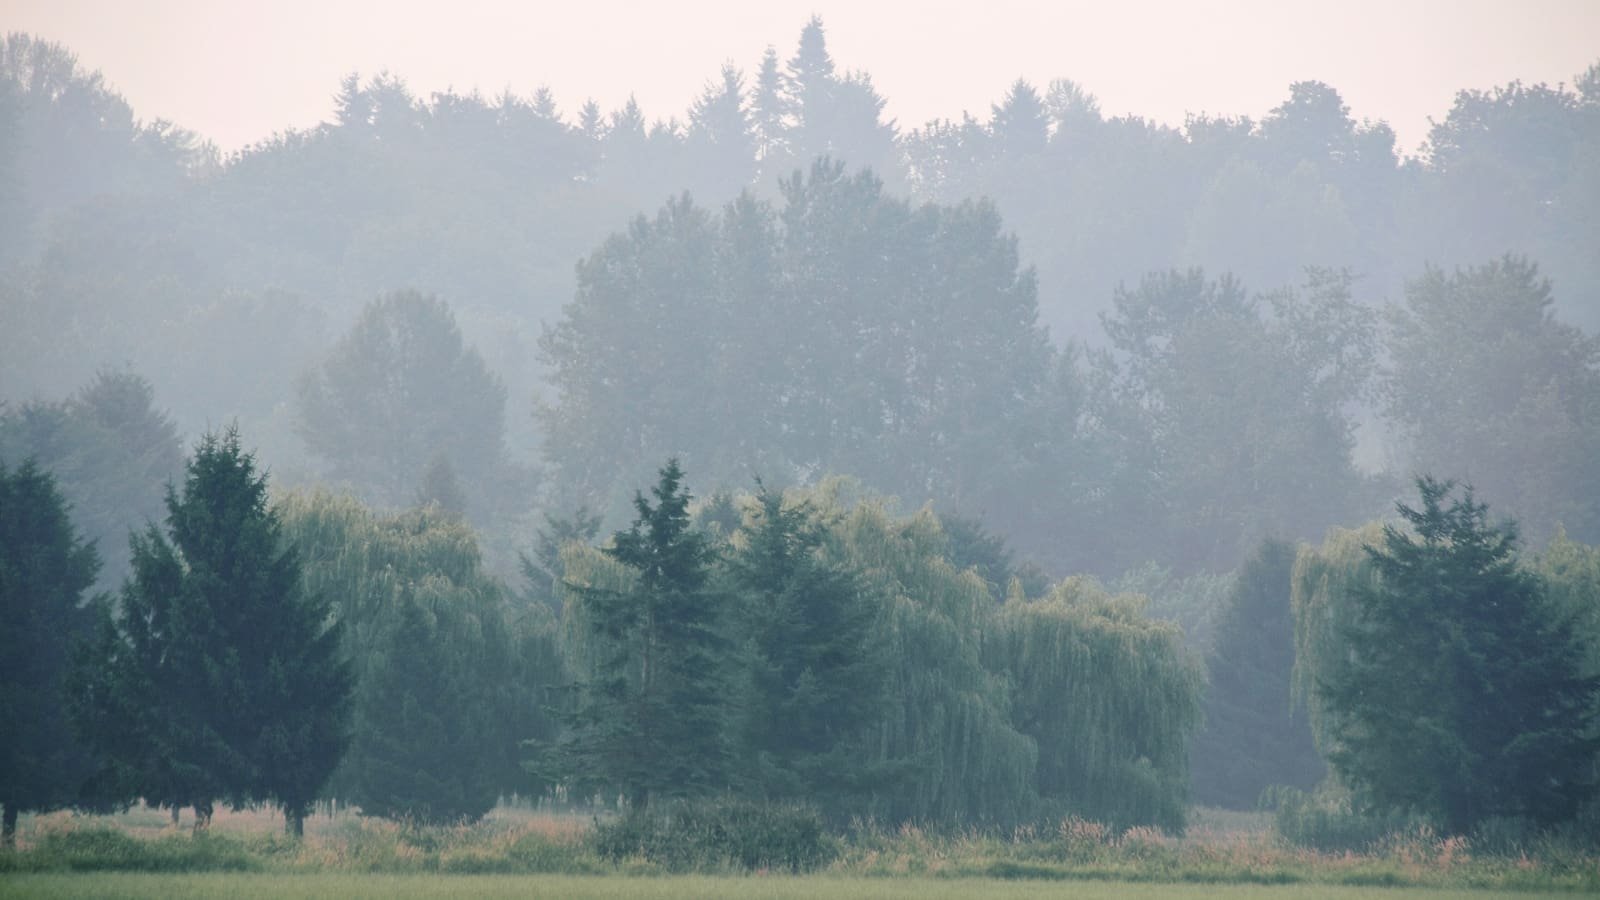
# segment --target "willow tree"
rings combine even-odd
[[[1149,824],[1181,831],[1187,806],[1189,740],[1199,723],[1203,677],[1196,662],[1184,648],[1177,626],[1146,617],[1144,597],[1108,594],[1093,580],[1079,577],[1061,581],[1044,600],[1007,604],[1002,610],[991,653],[1016,684],[1014,723],[1039,745],[1036,787],[1049,806],[1122,827]]]
[[[559,681],[559,661],[551,644],[552,622],[542,605],[518,610],[483,568],[474,532],[456,516],[433,507],[394,513],[374,513],[352,498],[319,493],[291,495],[278,504],[288,534],[308,549],[303,576],[308,588],[339,599],[334,613],[344,627],[344,650],[357,675],[351,747],[330,783],[329,792],[371,814],[427,821],[472,820],[487,812],[501,795],[533,787],[520,768],[520,741],[553,732],[553,724],[541,711],[538,691]]]
[[[1291,604],[1294,620],[1295,659],[1291,688],[1292,702],[1305,705],[1319,752],[1326,757],[1334,742],[1334,728],[1330,721],[1330,714],[1316,690],[1317,682],[1336,676],[1347,663],[1348,649],[1341,635],[1356,619],[1357,611],[1352,600],[1353,591],[1371,588],[1377,581],[1365,548],[1382,540],[1382,523],[1372,522],[1357,529],[1332,528],[1320,547],[1301,546],[1291,576]]]
[[[997,623],[994,602],[983,580],[973,570],[959,571],[943,557],[947,542],[934,515],[927,509],[905,520],[894,521],[880,504],[864,501],[842,516],[829,541],[827,551],[862,572],[869,594],[880,599],[875,644],[890,662],[888,696],[896,700],[873,727],[875,740],[868,756],[859,762],[882,779],[880,789],[864,812],[889,821],[1008,822],[1030,815],[1034,800],[1033,778],[1039,755],[1035,742],[1012,725],[1006,676],[985,666],[982,647]],[[838,486],[817,492],[823,507],[840,502]]]

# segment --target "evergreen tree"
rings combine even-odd
[[[0,462],[0,624],[0,804],[3,808],[3,845],[13,846],[18,815],[23,810],[44,811],[72,804],[79,799],[79,789],[92,772],[92,763],[72,733],[66,713],[66,683],[73,642],[90,637],[96,618],[84,595],[95,580],[99,564],[95,547],[82,541],[69,518],[68,507],[53,478],[29,460],[13,471]]]
[[[876,785],[859,783],[862,770],[855,766],[875,722],[886,712],[888,663],[877,644],[875,619],[882,602],[868,597],[865,583],[850,569],[821,555],[826,528],[808,502],[784,503],[783,494],[762,488],[756,498],[739,547],[729,565],[744,602],[755,653],[747,738],[756,758],[758,784],[768,796],[808,800],[838,813],[840,796],[865,793]]]
[[[691,528],[687,493],[676,458],[661,469],[653,504],[640,493],[635,496],[636,519],[628,530],[616,533],[602,554],[624,573],[616,584],[599,584],[591,572],[568,575],[577,595],[576,615],[587,638],[589,671],[580,676],[575,704],[567,718],[568,733],[542,763],[552,776],[582,786],[619,788],[632,810],[644,810],[653,797],[701,793],[726,785],[731,768],[726,668],[729,663],[725,598],[714,588],[710,576],[715,554],[707,537]]]
[[[329,600],[303,592],[299,552],[283,542],[279,517],[268,508],[266,481],[233,430],[204,437],[187,466],[182,489],[168,488],[166,534],[153,525],[132,539],[134,576],[126,583],[115,618],[107,617],[97,651],[80,683],[88,733],[110,761],[103,786],[126,797],[139,796],[156,805],[195,807],[198,827],[208,823],[213,802],[220,798],[235,806],[268,800],[283,807],[287,830],[298,837],[308,810],[345,750],[351,675],[339,652],[340,628],[328,626]]]
[[[1316,747],[1305,711],[1290,701],[1295,660],[1293,622],[1290,599],[1295,549],[1287,543],[1271,540],[1264,542],[1239,572],[1218,626],[1216,644],[1208,658],[1209,687],[1205,704],[1205,722],[1191,749],[1192,784],[1195,803],[1238,809],[1252,809],[1267,787],[1280,784],[1311,791],[1327,771]]]
[[[1542,825],[1568,820],[1596,789],[1594,764],[1600,748],[1600,676],[1584,674],[1587,648],[1569,613],[1548,602],[1541,579],[1517,565],[1515,524],[1489,525],[1486,505],[1475,502],[1469,487],[1456,498],[1453,483],[1419,477],[1420,509],[1397,505],[1408,530],[1385,525],[1381,545],[1366,549],[1378,581],[1353,593],[1357,617],[1342,633],[1348,663],[1319,683],[1319,692],[1332,717],[1334,739],[1328,760],[1368,809],[1416,811],[1435,817],[1451,833],[1465,833],[1490,816],[1524,817]]]

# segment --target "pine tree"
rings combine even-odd
[[[74,642],[90,636],[96,618],[84,595],[94,582],[100,564],[94,546],[83,542],[69,518],[67,505],[52,476],[29,460],[13,471],[0,462],[0,624],[0,801],[3,811],[3,845],[13,846],[18,815],[23,810],[43,811],[69,805],[79,799],[79,788],[92,772],[92,762],[75,739],[66,714],[66,680]]]
[[[1399,503],[1398,510],[1410,530],[1385,525],[1382,544],[1366,549],[1378,582],[1353,589],[1356,619],[1342,630],[1348,663],[1320,683],[1319,692],[1332,717],[1334,741],[1329,761],[1369,809],[1414,811],[1433,816],[1451,833],[1465,833],[1489,816],[1523,817],[1545,825],[1567,820],[1596,789],[1594,764],[1600,748],[1600,676],[1583,674],[1586,648],[1569,614],[1548,601],[1540,578],[1518,566],[1516,524],[1490,525],[1486,505],[1475,502],[1470,487],[1454,497],[1454,484],[1419,477],[1420,510]]]
[[[329,601],[303,592],[298,551],[283,544],[278,516],[268,508],[266,482],[232,428],[222,435],[206,435],[187,465],[182,490],[168,488],[166,534],[153,525],[132,540],[134,575],[124,587],[119,613],[106,621],[93,663],[81,679],[87,729],[111,763],[102,786],[162,806],[194,805],[199,826],[206,825],[215,799],[235,805],[269,800],[283,807],[288,832],[300,835],[305,815],[345,750],[351,676],[340,654],[338,626],[328,627]]]
[[[629,530],[616,533],[602,554],[624,572],[619,584],[583,583],[584,573],[568,573],[578,599],[576,614],[586,635],[590,669],[578,684],[576,702],[567,719],[568,734],[539,764],[553,777],[581,786],[619,788],[632,810],[644,810],[653,797],[701,793],[726,785],[731,766],[726,668],[731,650],[726,634],[726,601],[709,579],[715,554],[708,537],[692,529],[682,471],[674,458],[661,470],[652,505],[640,492],[633,502],[638,515]]]

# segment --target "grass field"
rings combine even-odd
[[[838,900],[875,898],[915,900],[955,900],[979,896],[999,900],[1070,897],[1074,900],[1143,900],[1147,898],[1222,898],[1302,900],[1406,900],[1487,895],[1470,889],[1392,888],[1321,885],[1175,885],[1081,881],[1071,884],[973,879],[867,878],[818,875],[799,877],[678,876],[674,877],[588,876],[359,875],[346,873],[290,874],[195,874],[161,875],[129,873],[53,874],[0,877],[0,898],[214,898],[218,897],[281,898],[327,897],[402,900],[409,898],[638,898],[705,898],[709,900],[781,900],[823,897]],[[1492,896],[1515,898],[1548,895],[1518,892],[1497,892]]]

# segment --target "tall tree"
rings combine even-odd
[[[561,682],[556,651],[539,640],[554,629],[551,615],[544,607],[517,608],[484,569],[476,535],[460,518],[435,507],[379,514],[352,499],[320,493],[291,495],[278,505],[287,536],[306,549],[302,573],[307,591],[335,598],[334,616],[341,626],[343,650],[355,673],[350,747],[328,784],[328,792],[374,815],[437,822],[476,820],[503,795],[526,792],[531,786],[520,766],[520,741],[552,734],[554,723],[540,711],[541,693]]]
[[[768,796],[814,802],[836,815],[849,808],[842,798],[869,793],[876,785],[862,782],[862,771],[853,765],[870,744],[871,725],[883,716],[888,698],[888,663],[879,647],[875,620],[882,601],[867,595],[865,583],[850,569],[822,555],[826,531],[817,511],[803,500],[786,502],[782,494],[762,487],[750,509],[742,538],[728,563],[754,646],[753,686],[746,737],[756,762],[755,781]]]
[[[1544,826],[1567,820],[1596,789],[1596,754],[1600,752],[1600,675],[1584,674],[1588,647],[1574,628],[1572,613],[1549,602],[1540,578],[1517,565],[1515,524],[1490,525],[1486,505],[1476,502],[1469,487],[1456,497],[1454,485],[1424,476],[1417,481],[1421,507],[1397,506],[1406,527],[1384,526],[1382,544],[1366,549],[1378,581],[1352,593],[1356,616],[1342,633],[1348,663],[1319,682],[1318,690],[1334,724],[1330,763],[1368,808],[1419,812],[1435,817],[1450,833],[1465,833],[1490,816],[1524,817]]]
[[[1115,352],[1096,355],[1098,419],[1113,459],[1110,515],[1147,535],[1151,527],[1168,536],[1168,562],[1185,571],[1230,569],[1268,532],[1309,539],[1331,524],[1365,512],[1371,490],[1352,462],[1354,426],[1345,409],[1366,392],[1375,350],[1372,315],[1351,300],[1349,273],[1311,269],[1305,290],[1277,292],[1252,298],[1235,278],[1208,280],[1199,269],[1150,275],[1135,289],[1120,289],[1104,325]]]
[[[1600,339],[1554,317],[1552,286],[1531,261],[1509,256],[1478,266],[1448,272],[1432,268],[1407,286],[1404,305],[1391,311],[1390,364],[1384,384],[1388,413],[1411,443],[1410,463],[1417,469],[1450,472],[1470,479],[1485,499],[1519,519],[1535,540],[1543,540],[1561,523],[1578,541],[1600,542]]]
[[[69,517],[69,508],[51,475],[28,460],[13,470],[0,461],[0,623],[0,719],[5,734],[0,740],[0,807],[4,807],[0,844],[13,847],[19,812],[26,810],[45,811],[75,803],[94,766],[73,733],[67,715],[67,678],[75,643],[91,637],[96,619],[86,593],[95,580],[99,562],[94,545],[84,542]]]
[[[576,593],[575,615],[587,639],[580,648],[591,664],[580,672],[576,702],[567,720],[569,732],[547,755],[546,770],[572,784],[617,788],[633,810],[644,810],[653,798],[699,794],[727,785],[732,766],[727,668],[730,662],[727,601],[710,580],[714,552],[707,536],[692,529],[682,471],[674,458],[663,467],[651,501],[636,493],[636,518],[630,529],[616,533],[602,553],[623,575],[597,584],[596,571],[569,573],[569,584]]]
[[[407,291],[386,295],[368,304],[353,329],[342,338],[327,358],[304,374],[299,384],[296,429],[310,450],[327,463],[330,475],[353,486],[372,503],[395,508],[409,505],[423,485],[431,463],[442,457],[464,479],[470,513],[481,520],[489,518],[519,479],[504,454],[506,388],[490,370],[477,350],[465,342],[451,310],[443,300]]]
[[[166,534],[153,525],[133,538],[133,577],[126,583],[116,615],[107,614],[97,650],[80,682],[86,730],[109,759],[108,787],[164,806],[194,805],[199,826],[207,823],[217,798],[235,805],[269,800],[283,807],[288,832],[298,837],[311,805],[346,750],[351,674],[340,653],[338,625],[328,626],[330,600],[303,592],[298,550],[283,543],[280,519],[267,505],[266,476],[257,474],[253,457],[241,449],[237,431],[205,435],[186,467],[182,489],[168,488]]]

